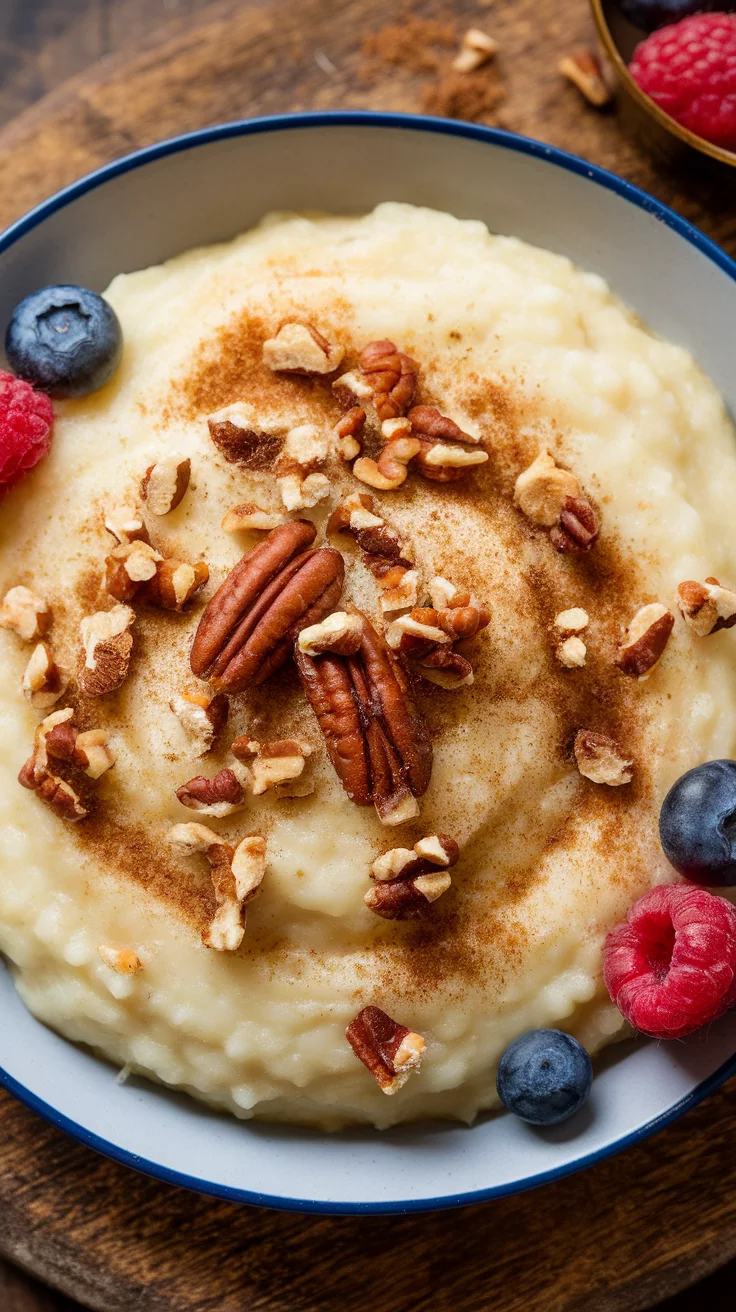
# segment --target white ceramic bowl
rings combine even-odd
[[[736,411],[732,340],[736,309],[736,264],[673,212],[621,180],[558,150],[494,130],[431,119],[342,112],[228,124],[162,143],[106,167],[44,203],[0,238],[0,324],[24,294],[48,282],[79,283],[102,291],[114,274],[156,263],[190,247],[227,239],[275,209],[361,212],[388,198],[427,205],[487,222],[490,228],[563,253],[602,276],[657,331],[691,350]],[[598,1061],[593,1096],[579,1117],[555,1129],[536,1131],[508,1115],[488,1117],[470,1129],[448,1124],[399,1128],[388,1132],[355,1131],[337,1136],[230,1119],[142,1080],[116,1085],[114,1068],[49,1031],[28,1014],[16,996],[9,973],[0,966],[0,1083],[51,1121],[99,1151],[159,1178],[231,1199],[309,1211],[350,1212],[402,1211],[470,1203],[538,1184],[580,1168],[637,1140],[691,1107],[736,1069],[736,1012],[686,1042],[661,1044],[642,1041],[613,1048]]]

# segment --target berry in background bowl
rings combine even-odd
[[[600,44],[619,84],[618,108],[622,122],[661,162],[698,170],[716,181],[733,183],[736,178],[736,35],[736,6],[733,0],[699,0],[590,0]]]

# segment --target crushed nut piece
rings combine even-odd
[[[311,755],[312,749],[310,745],[296,740],[285,740],[278,742],[264,744],[252,762],[253,792],[254,796],[259,796],[271,789],[299,778],[303,772],[306,758]]]
[[[148,542],[148,531],[139,512],[129,507],[122,506],[113,508],[106,513],[104,523],[105,528],[116,540],[119,545],[126,546],[137,540]]]
[[[69,784],[57,777],[48,775],[35,790],[37,796],[46,803],[58,817],[70,823],[75,823],[85,818],[88,814],[88,810],[83,804],[78,794]]]
[[[412,425],[408,418],[400,417],[391,419],[384,420],[381,425],[381,435],[385,442],[390,441],[399,437],[410,437],[412,432]]]
[[[582,729],[575,735],[574,752],[579,771],[585,777],[593,782],[615,787],[630,783],[633,777],[632,762],[624,758],[615,740],[603,733]]]
[[[100,945],[97,950],[100,958],[105,965],[120,975],[133,975],[142,969],[142,962],[136,953],[130,949],[123,949],[108,945]]]
[[[557,648],[556,652],[557,658],[564,667],[569,669],[582,667],[586,665],[587,649],[585,643],[578,637],[573,635],[562,641]]]
[[[309,626],[301,630],[298,637],[298,645],[300,650],[310,656],[316,656],[329,652],[347,656],[355,653],[360,647],[363,629],[363,621],[362,616],[341,611],[336,611],[318,624]]]
[[[566,497],[559,523],[552,528],[550,534],[550,541],[557,551],[564,554],[585,552],[591,549],[598,537],[599,529],[595,513],[591,504],[585,497]]]
[[[362,448],[362,437],[365,425],[366,415],[364,408],[358,406],[350,409],[335,426],[333,431],[339,454],[347,461],[351,461],[361,454]]]
[[[478,450],[468,450],[462,447],[438,442],[429,447],[428,451],[423,451],[418,466],[422,472],[428,477],[436,471],[444,470],[461,471],[486,463],[489,457],[487,452]]]
[[[388,614],[415,607],[418,599],[419,571],[415,570],[408,570],[398,565],[378,580],[381,591],[379,599],[380,607],[383,614]]]
[[[514,502],[532,523],[550,528],[558,524],[567,498],[576,498],[580,492],[580,485],[576,477],[569,471],[559,467],[548,451],[544,448],[530,466],[518,476],[515,486]]]
[[[440,576],[436,576],[429,581],[428,588],[432,606],[439,611],[447,607],[457,593],[457,588],[447,580]]]
[[[573,607],[557,614],[554,621],[556,628],[565,633],[577,633],[582,631],[589,625],[589,615],[582,607]]]
[[[79,766],[91,779],[96,780],[114,766],[115,758],[108,745],[108,732],[104,729],[94,729],[77,734],[74,746],[73,763]],[[47,737],[47,748],[49,755],[53,754],[51,740],[52,736],[50,733]]]
[[[427,875],[408,878],[400,878],[390,882],[380,883],[369,889],[364,896],[364,902],[371,911],[385,919],[394,920],[416,919],[424,916],[429,906],[441,896],[451,886],[451,876],[447,873],[436,872]]]
[[[152,604],[171,611],[181,612],[209,580],[209,570],[206,564],[201,561],[193,565],[174,559],[165,559],[158,565],[155,576],[146,586],[143,595]]]
[[[47,633],[52,621],[52,615],[47,602],[25,586],[20,585],[10,589],[5,595],[0,606],[0,627],[10,629],[25,642],[35,642]]]
[[[420,442],[414,438],[399,437],[388,442],[382,451],[377,461],[364,457],[359,458],[353,465],[353,474],[361,481],[379,490],[394,490],[403,484],[407,477],[409,463],[421,450]]]
[[[128,606],[117,605],[107,612],[98,612],[82,620],[80,628],[85,661],[79,677],[82,692],[88,697],[97,697],[113,691],[122,685],[128,673],[132,649],[132,636],[128,631],[134,620],[134,614]]]
[[[374,406],[380,421],[404,416],[411,405],[415,392],[418,369],[416,362],[408,356],[398,351],[392,342],[384,339],[369,343],[360,354],[360,366],[363,379],[369,384]]]
[[[173,451],[149,467],[146,471],[141,484],[141,495],[151,513],[161,517],[167,515],[179,506],[185,495],[189,485],[191,474],[191,460]]]
[[[346,1030],[346,1037],[355,1054],[371,1073],[384,1093],[392,1095],[403,1086],[412,1071],[418,1069],[425,1047],[425,1041],[421,1035],[396,1022],[378,1007],[369,1006],[362,1009]]]
[[[232,770],[226,768],[221,770],[211,779],[201,776],[194,777],[176,790],[176,795],[180,803],[190,809],[218,818],[222,818],[242,809],[245,802],[245,795],[241,784]]]
[[[221,524],[222,529],[227,533],[249,530],[259,530],[268,531],[282,524],[287,522],[287,517],[281,511],[269,511],[255,503],[245,503],[236,506],[226,513]]]
[[[446,835],[430,835],[418,841],[412,850],[401,848],[389,850],[372,863],[370,874],[379,883],[364,896],[365,904],[375,913],[387,919],[411,919],[423,916],[430,905],[440,897],[452,884],[448,868],[456,864],[460,851],[455,840]]]
[[[275,336],[265,341],[263,347],[263,361],[274,372],[288,372],[309,375],[322,375],[331,373],[338,368],[344,356],[344,348],[336,344],[330,344],[326,338],[312,326],[297,322],[287,322],[282,325]]]
[[[460,50],[452,62],[452,69],[457,72],[465,73],[474,71],[490,60],[498,52],[498,42],[480,29],[470,28],[464,34]]]
[[[235,951],[242,944],[245,928],[245,906],[258,892],[266,871],[266,844],[262,837],[254,835],[244,838],[235,849],[211,829],[198,823],[175,825],[168,833],[168,841],[188,856],[200,852],[205,855],[210,866],[217,905],[217,911],[210,925],[201,936],[205,945],[217,951]]]
[[[271,419],[258,415],[256,407],[243,401],[230,404],[207,418],[212,441],[226,461],[250,470],[272,471],[282,451],[285,437],[284,423],[279,419]]]
[[[459,847],[455,840],[447,835],[429,835],[417,841],[413,849],[399,848],[390,849],[375,860],[370,869],[371,876],[380,882],[390,881],[399,877],[428,873],[437,868],[448,868],[455,865],[459,858]]]
[[[336,399],[342,405],[353,409],[356,405],[356,401],[363,402],[371,402],[373,395],[373,389],[370,383],[360,372],[350,371],[337,378],[332,385],[332,391]]]
[[[588,48],[582,47],[575,50],[558,62],[558,72],[576,86],[590,104],[597,108],[603,108],[612,102],[613,94],[606,81],[600,61],[594,52]]]
[[[677,603],[683,617],[691,629],[699,636],[708,636],[721,630],[730,628],[736,625],[736,591],[722,586],[715,577],[707,577],[704,584],[690,580],[682,582],[677,589]]]
[[[22,689],[24,694],[33,706],[39,709],[47,709],[60,699],[67,687],[67,682],[54,660],[48,645],[40,641],[34,649],[23,674]]]
[[[620,648],[616,663],[623,673],[639,679],[647,678],[661,659],[674,625],[674,616],[662,603],[653,603],[642,607],[636,614],[629,625],[625,641]]]
[[[211,698],[205,694],[189,692],[182,694],[175,694],[169,703],[170,708],[180,722],[192,745],[196,757],[203,757],[211,750],[219,734],[224,728],[228,717],[229,703],[226,694],[218,694]]]
[[[419,608],[410,614],[398,617],[389,624],[386,631],[386,640],[389,648],[411,654],[429,646],[448,644],[452,641],[450,636],[442,629],[432,622],[425,622],[423,618],[425,612]]]
[[[283,461],[294,462],[303,468],[299,471],[302,477],[311,467],[324,463],[330,453],[331,439],[329,432],[321,431],[315,424],[304,424],[288,431],[283,450]],[[285,468],[290,473],[288,463]]]
[[[330,496],[330,482],[324,474],[312,473],[303,480],[297,475],[292,474],[283,476],[276,480],[283,504],[288,511],[300,510],[311,507]]]

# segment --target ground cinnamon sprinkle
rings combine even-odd
[[[376,32],[368,34],[362,41],[362,53],[368,63],[364,70],[369,76],[378,74],[381,65],[390,64],[418,73],[435,71],[439,65],[439,57],[431,46],[453,47],[457,44],[454,24],[408,16],[402,22],[388,25]]]
[[[425,88],[422,98],[422,110],[429,114],[475,122],[483,120],[496,109],[504,97],[504,90],[498,72],[492,67],[469,73],[460,73],[450,70],[443,73]]]

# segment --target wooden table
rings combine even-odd
[[[658,1137],[594,1169],[538,1192],[459,1212],[399,1218],[309,1218],[234,1207],[162,1186],[107,1162],[65,1138],[7,1096],[0,1094],[0,1248],[49,1283],[106,1312],[324,1312],[331,1309],[391,1312],[636,1312],[689,1285],[736,1254],[736,1080]],[[301,108],[363,107],[418,110],[437,73],[365,61],[360,40],[403,17],[394,0],[242,0],[211,8],[195,0],[4,0],[0,12],[0,106],[2,175],[0,225],[97,164],[161,137],[224,119]],[[421,18],[484,26],[500,40],[499,72],[506,95],[489,120],[571,149],[628,177],[664,198],[736,254],[736,213],[732,203],[695,178],[660,173],[621,132],[614,114],[595,114],[557,77],[556,60],[572,46],[591,39],[585,0],[524,0],[486,5],[472,0],[416,0]],[[70,1312],[72,1303],[0,1264],[1,1312]],[[733,1307],[732,1273],[671,1301],[669,1310]],[[153,31],[172,13],[179,20],[163,33]]]

